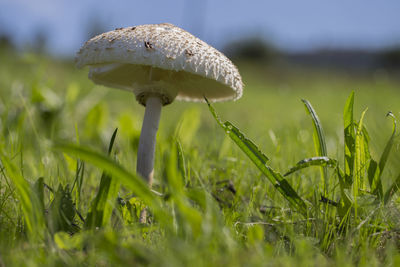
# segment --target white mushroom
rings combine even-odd
[[[172,103],[174,99],[189,101],[203,101],[205,97],[211,101],[235,100],[241,97],[243,84],[240,74],[234,64],[219,51],[182,29],[171,24],[164,23],[162,24],[143,25],[134,27],[120,28],[97,36],[86,42],[78,53],[76,59],[76,67],[90,66],[89,77],[93,82],[107,86],[133,91],[138,102],[146,107],[139,144],[137,160],[137,172],[146,180],[151,188],[153,181],[153,172],[156,137],[162,106]]]

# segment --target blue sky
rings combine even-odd
[[[118,1],[82,0],[0,0],[0,32],[10,33],[18,43],[28,42],[40,30],[49,35],[48,46],[52,52],[71,56],[87,38],[88,22],[94,18],[104,24],[105,30],[111,30],[117,27],[151,23],[169,22],[186,29],[218,48],[230,41],[246,36],[259,35],[284,50],[307,50],[324,47],[334,47],[376,49],[400,44],[400,0],[394,0],[278,0],[274,1],[260,0],[153,0],[132,1],[124,0]]]

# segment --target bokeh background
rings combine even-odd
[[[234,0],[206,0],[202,1],[186,0],[118,1],[68,0],[0,0],[0,32],[3,42],[7,41],[21,49],[35,49],[45,51],[57,56],[72,57],[83,42],[93,35],[120,27],[143,24],[169,22],[185,29],[219,49],[233,53],[235,49],[240,50],[246,56],[264,56],[266,52],[279,52],[292,55],[292,60],[303,60],[306,53],[310,62],[316,63],[320,61],[319,57],[335,56],[334,64],[349,57],[349,63],[371,65],[377,52],[396,50],[400,43],[400,2],[395,0],[376,1],[372,0],[332,1],[305,0],[301,1],[272,1],[254,0],[250,1]],[[274,50],[264,52],[262,48]]]
[[[371,115],[366,118],[372,134],[381,135],[382,144],[391,130],[391,122],[384,117],[389,110],[400,118],[400,74],[400,2],[396,0],[377,1],[373,0],[331,1],[306,0],[300,1],[227,0],[111,1],[83,0],[0,0],[1,77],[0,84],[4,93],[3,98],[5,103],[9,94],[19,88],[27,99],[54,117],[53,121],[66,131],[70,131],[69,136],[74,136],[74,123],[86,131],[89,139],[93,140],[93,135],[105,135],[104,144],[114,128],[123,126],[122,120],[130,118],[126,125],[135,122],[139,132],[143,108],[134,103],[134,97],[125,92],[97,86],[87,79],[87,70],[79,70],[74,67],[73,58],[83,43],[97,34],[120,27],[144,24],[169,22],[185,29],[222,51],[237,64],[242,75],[245,86],[244,97],[235,103],[225,103],[216,105],[223,117],[233,122],[273,153],[274,136],[291,139],[294,132],[304,129],[310,130],[310,121],[303,109],[300,99],[305,98],[313,103],[332,141],[332,150],[341,137],[342,112],[345,101],[351,91],[356,91],[356,118],[367,106]],[[193,108],[201,117],[199,129],[207,136],[210,125],[214,125],[205,105],[185,103],[175,103],[162,111],[167,120],[162,120],[160,134],[173,132],[181,115]],[[60,120],[58,116],[65,116],[66,112],[62,110],[72,94],[71,106],[79,107],[79,100],[85,107],[66,120]],[[299,132],[295,137],[302,142],[311,144],[311,132]],[[50,121],[45,116],[45,124]]]

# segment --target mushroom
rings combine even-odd
[[[86,42],[77,54],[76,63],[78,68],[89,66],[89,77],[94,83],[126,90],[134,92],[137,101],[145,107],[145,111],[138,149],[137,162],[137,171],[147,182],[151,189],[153,181],[153,172],[156,137],[162,107],[171,103],[176,99],[195,102],[204,101],[204,96],[211,102],[230,100],[235,100],[241,97],[243,84],[241,77],[235,65],[219,51],[182,29],[171,24],[163,23],[121,28],[98,35]],[[141,216],[141,222],[146,219]]]

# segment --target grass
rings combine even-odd
[[[396,265],[400,263],[399,221],[400,217],[398,187],[400,171],[399,142],[392,117],[385,117],[390,110],[394,117],[400,118],[400,81],[397,74],[380,70],[373,73],[348,73],[335,70],[304,69],[285,65],[263,66],[242,62],[239,67],[246,85],[243,98],[236,102],[212,104],[211,111],[206,104],[174,103],[163,109],[156,151],[154,191],[150,191],[135,174],[137,145],[144,110],[130,93],[96,86],[89,81],[85,71],[75,69],[72,63],[29,53],[17,53],[2,49],[0,53],[0,131],[0,265],[54,266],[109,265],[208,266],[213,265],[327,266],[340,265]],[[139,211],[147,205],[151,213],[148,225],[138,224]]]

